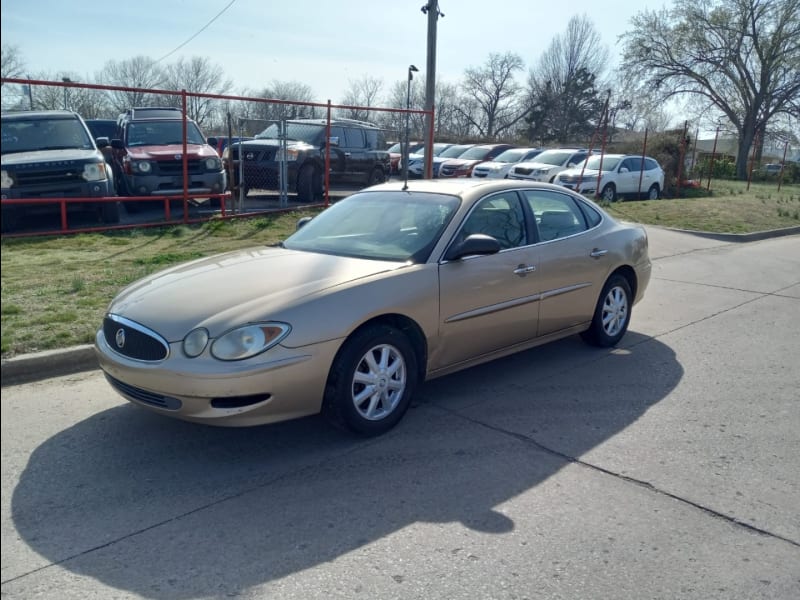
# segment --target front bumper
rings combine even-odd
[[[282,421],[318,413],[321,409],[325,386],[330,368],[342,340],[334,340],[294,349],[279,345],[251,359],[227,362],[211,358],[206,353],[192,360],[183,355],[180,342],[171,343],[168,358],[158,362],[139,361],[120,355],[110,347],[101,328],[95,337],[95,351],[101,368],[116,391],[133,403],[160,414],[184,420],[222,426],[250,426]]]
[[[182,195],[184,190],[184,180],[182,175],[138,175],[124,174],[125,182],[130,193],[135,196],[166,195]],[[191,174],[188,179],[188,193],[193,195],[202,194],[223,194],[227,185],[226,176],[224,172],[212,172],[205,174]]]

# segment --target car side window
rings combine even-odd
[[[652,159],[646,157],[645,162],[645,170],[649,171],[650,170],[654,170],[658,168],[658,165],[656,161]]]
[[[478,233],[491,236],[498,240],[502,250],[528,244],[523,211],[518,198],[514,192],[496,194],[485,198],[478,202],[464,223],[460,235],[460,239],[464,239],[469,235]]]
[[[345,146],[351,148],[365,148],[365,141],[363,129],[348,128],[344,128],[345,136]]]
[[[522,193],[534,216],[539,236],[539,241],[544,242],[562,238],[581,233],[587,229],[586,218],[575,200],[567,194],[545,190],[524,190]]]
[[[345,135],[343,127],[338,126],[331,126],[330,129],[331,146],[344,146],[346,143],[344,135]]]

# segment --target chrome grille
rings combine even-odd
[[[123,356],[137,360],[154,362],[164,360],[169,354],[169,345],[162,337],[135,322],[113,315],[107,315],[103,323],[103,331],[105,339],[110,348]]]

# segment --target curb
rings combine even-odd
[[[0,381],[2,387],[32,382],[59,376],[94,370],[99,368],[93,345],[89,344],[76,347],[23,355],[2,360],[2,371]],[[800,234],[800,226],[768,231],[740,234],[713,233],[690,230],[686,230],[648,225],[650,227],[679,232],[715,240],[738,243],[757,241],[772,238]]]
[[[53,377],[98,369],[98,364],[93,345],[83,345],[75,347],[28,354],[2,360],[0,383],[2,387],[32,382]]]

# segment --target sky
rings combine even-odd
[[[232,94],[246,88],[259,89],[274,81],[297,81],[310,86],[317,102],[339,102],[351,83],[368,75],[382,80],[384,94],[398,81],[406,81],[409,64],[415,64],[424,76],[427,52],[427,18],[420,9],[428,0],[313,0],[281,2],[270,0],[139,0],[135,2],[91,2],[71,0],[3,0],[0,10],[0,25],[3,45],[16,45],[31,77],[46,73],[56,80],[65,74],[77,80],[92,80],[109,60],[120,61],[143,55],[168,64],[182,57],[201,56],[220,66],[235,86]],[[528,68],[534,66],[555,35],[564,33],[571,16],[586,15],[594,24],[614,63],[619,61],[622,45],[618,38],[630,29],[630,18],[644,10],[659,10],[669,4],[662,0],[572,0],[566,4],[539,0],[505,0],[495,3],[485,0],[440,0],[439,6],[444,15],[437,23],[437,81],[459,82],[466,68],[484,65],[490,53],[515,52],[521,56],[527,69],[517,77],[524,84]]]

